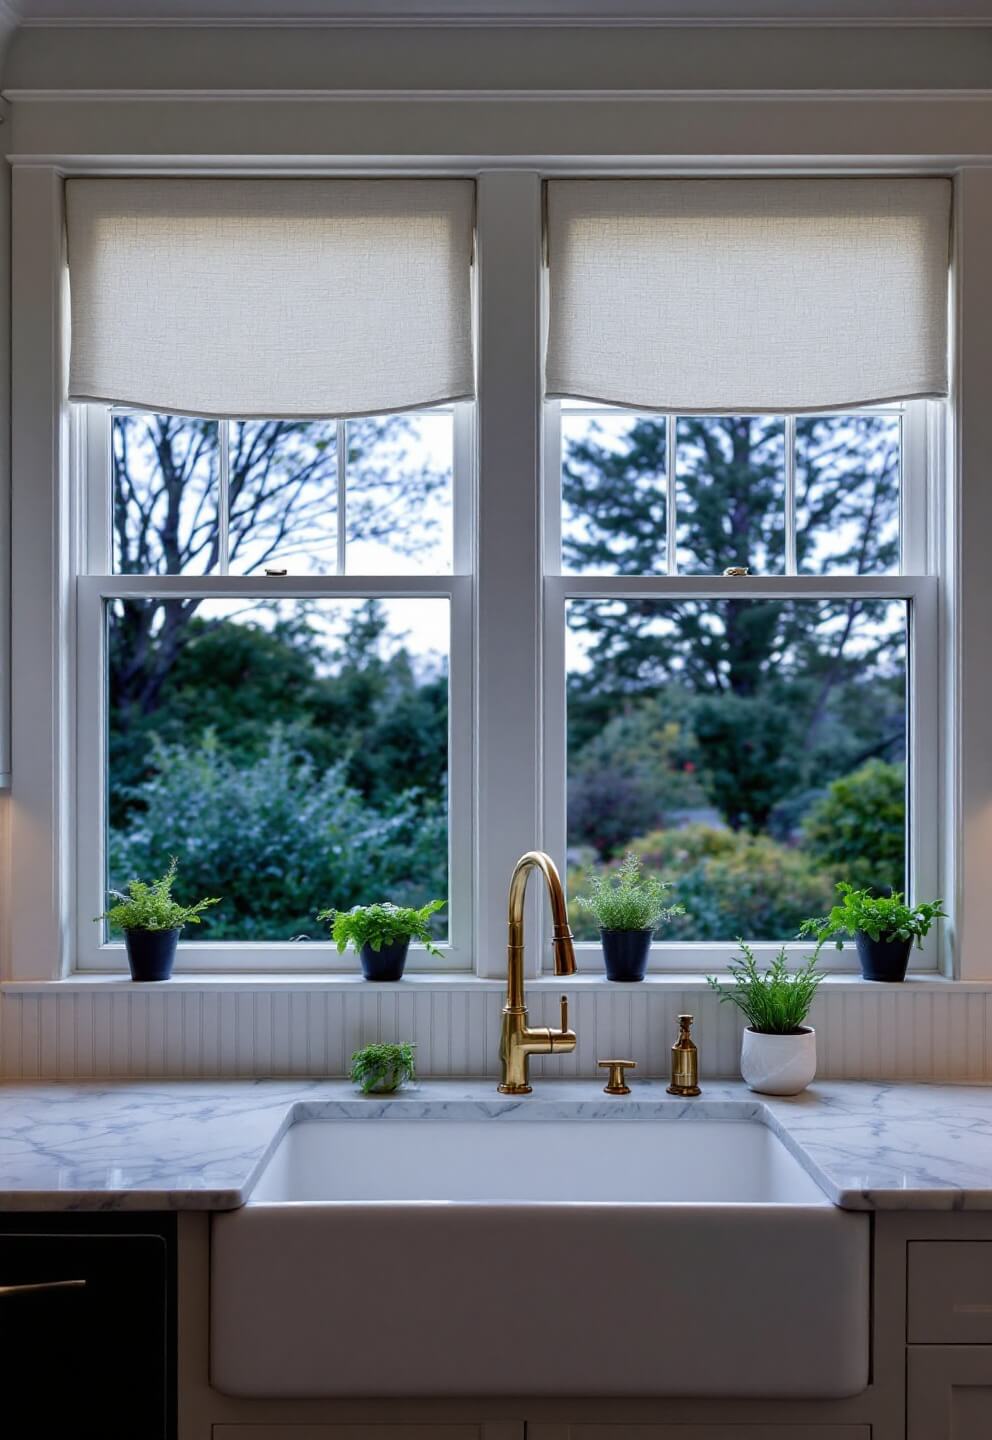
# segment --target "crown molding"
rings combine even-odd
[[[803,14],[796,15],[796,0],[405,0],[295,0],[290,7],[273,0],[157,0],[0,0],[0,21],[28,28],[276,28],[529,27],[621,28],[668,27],[859,28],[992,27],[992,0],[802,0]]]

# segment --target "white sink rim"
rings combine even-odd
[[[254,1175],[247,1205],[320,1205],[505,1207],[510,1206],[692,1206],[832,1207],[834,1203],[792,1144],[749,1105],[739,1106],[736,1113],[694,1114],[655,1105],[618,1106],[606,1116],[595,1106],[528,1105],[486,1113],[477,1105],[405,1103],[402,1107],[381,1104],[359,1112],[314,1114],[302,1106]],[[472,1146],[473,1165],[466,1170],[458,1145]],[[590,1144],[595,1145],[594,1170],[574,1163],[588,1158]],[[432,1146],[425,1157],[416,1153],[426,1138]]]

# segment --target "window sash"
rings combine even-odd
[[[105,909],[106,845],[106,602],[115,598],[185,597],[258,599],[445,598],[449,605],[448,826],[449,939],[438,945],[442,958],[431,957],[422,945],[412,944],[407,965],[412,973],[472,969],[473,879],[471,853],[473,802],[472,702],[473,600],[471,517],[474,509],[471,492],[474,427],[473,405],[453,406],[453,573],[440,576],[356,576],[174,575],[112,575],[110,408],[95,405],[73,409],[74,451],[80,462],[85,499],[80,520],[80,572],[75,584],[78,674],[76,772],[75,969],[90,972],[123,972],[128,969],[122,940],[104,941],[92,917]],[[353,954],[340,955],[330,942],[199,942],[187,933],[178,953],[176,973],[296,971],[351,974],[357,965]]]
[[[930,570],[931,528],[928,523],[928,470],[936,481],[938,437],[942,408],[938,402],[914,402],[904,407],[902,469],[900,492],[901,557],[904,574],[892,576],[798,575],[732,577],[667,574],[663,576],[563,575],[561,561],[561,414],[570,410],[568,402],[548,401],[545,405],[544,488],[543,759],[546,848],[565,874],[567,821],[566,603],[571,599],[696,599],[763,598],[818,599],[835,597],[907,601],[907,652],[908,894],[925,898],[940,893],[940,829],[925,819],[940,814],[938,582]],[[653,971],[699,972],[723,968],[734,947],[734,936],[722,942],[653,941],[648,966]],[[922,950],[913,949],[910,965],[914,971],[932,971],[940,965],[941,936],[933,932]],[[858,962],[852,945],[838,952],[833,946],[823,949],[822,969],[858,971]],[[670,562],[674,560],[675,511],[672,507],[675,445],[666,445],[668,496],[667,520]],[[602,972],[601,948],[595,941],[575,943],[579,972]],[[759,962],[767,962],[778,950],[779,942],[759,942],[753,946]],[[810,945],[782,939],[792,960],[809,953]],[[550,934],[544,934],[543,970],[551,970]],[[894,407],[865,407],[863,413],[893,413]],[[581,407],[581,414],[594,414],[597,407]],[[794,501],[794,488],[787,485],[787,497]],[[792,566],[795,560],[793,517]]]

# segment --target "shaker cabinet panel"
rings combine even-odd
[[[988,1440],[992,1433],[992,1351],[984,1347],[916,1346],[908,1350],[907,1423],[907,1440]]]
[[[908,1341],[921,1344],[992,1344],[992,1241],[919,1241],[908,1244]]]

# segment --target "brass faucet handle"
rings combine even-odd
[[[605,1068],[609,1070],[608,1080],[604,1089],[605,1093],[615,1095],[626,1095],[631,1093],[630,1086],[626,1083],[625,1070],[637,1068],[634,1060],[608,1059],[598,1061],[599,1068]]]
[[[569,1017],[568,1010],[568,995],[562,994],[560,998],[560,1028],[563,1033],[567,1032],[569,1028],[568,1021]]]

